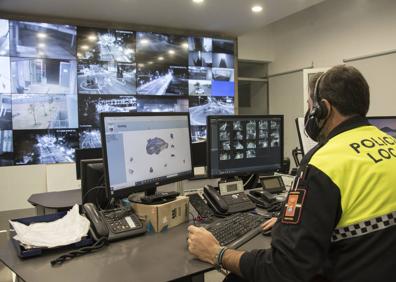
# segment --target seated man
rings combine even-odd
[[[369,87],[361,73],[353,67],[345,66],[335,66],[325,73],[315,77],[310,83],[309,109],[306,115],[306,130],[312,139],[320,143],[306,155],[298,172],[298,178],[272,231],[272,247],[266,250],[238,251],[221,246],[211,233],[202,228],[189,226],[189,252],[202,260],[232,272],[228,279],[238,281],[311,281],[320,277],[326,281],[394,281],[393,272],[396,266],[396,223],[396,140],[368,123],[366,117],[369,107]],[[265,225],[270,227],[274,220]]]

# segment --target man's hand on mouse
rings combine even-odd
[[[272,218],[261,224],[261,227],[263,231],[265,231],[269,230],[273,227],[277,220],[277,217],[272,217]]]

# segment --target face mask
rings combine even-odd
[[[317,142],[318,142],[320,133],[323,127],[324,126],[319,126],[318,122],[316,118],[312,116],[310,118],[310,113],[309,108],[306,113],[304,118],[305,130],[309,137],[313,140]]]

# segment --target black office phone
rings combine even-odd
[[[99,211],[93,203],[87,203],[83,205],[84,213],[91,223],[90,231],[93,238],[96,240],[106,237],[108,241],[112,241],[131,237],[143,234],[146,232],[146,226],[137,216],[130,207],[123,207]]]

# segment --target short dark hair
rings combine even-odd
[[[370,99],[369,87],[367,82],[361,73],[355,68],[351,66],[339,65],[328,70],[321,79],[318,86],[318,100],[325,99],[329,101],[341,114],[346,116],[359,115],[365,117],[369,109]],[[309,79],[309,92],[312,98],[316,82],[323,73],[317,73]]]

